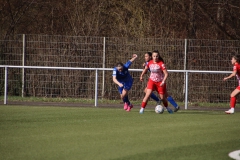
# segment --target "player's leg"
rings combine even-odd
[[[238,87],[231,93],[230,98],[231,96],[230,101],[230,109],[227,111],[224,112],[228,114],[233,114],[234,112],[235,107],[236,103],[236,97],[240,92],[240,86]]]
[[[128,90],[124,89],[122,89],[122,91],[121,98],[124,104],[123,109],[126,110],[128,109],[128,104],[130,103],[128,97]]]
[[[157,104],[161,104],[161,100],[152,92],[150,95],[150,96],[153,100],[157,102]],[[144,90],[144,93],[148,92],[147,91],[147,86]]]
[[[146,106],[149,98],[152,92],[152,89],[148,89],[147,88],[146,93],[143,99],[141,106],[141,108],[139,112],[141,114],[143,114]]]
[[[165,95],[160,93],[159,95],[163,103],[163,104],[166,108],[169,113],[171,114],[174,112],[171,110],[172,109],[168,107],[168,103],[167,99]]]
[[[168,101],[174,108],[174,112],[176,112],[180,109],[180,105],[179,107],[178,105],[172,97],[171,94],[170,96],[166,90],[166,96]]]
[[[133,80],[130,76],[129,78],[124,84],[124,88],[123,92],[127,91],[125,92],[129,93],[128,92],[131,88],[133,84]],[[130,111],[131,109],[132,107],[133,109],[133,106],[129,100],[128,95],[127,93],[124,98],[125,98],[125,101],[127,105],[127,107],[126,111]]]
[[[141,105],[141,108],[139,112],[141,114],[145,113],[144,112],[144,110],[147,104],[149,98],[152,92],[155,88],[154,82],[150,79],[149,80],[147,84],[147,89]]]
[[[127,94],[126,89],[124,92],[124,87],[118,87],[118,90],[120,94],[120,97],[124,104],[123,109],[124,107],[124,111],[125,109],[126,111],[128,106],[127,101],[125,97]]]
[[[151,98],[156,101],[157,104],[161,104],[161,100],[152,92],[150,95]],[[144,91],[146,94],[147,87],[146,87]]]
[[[162,101],[164,106],[165,106],[167,110],[170,114],[174,112],[168,107],[168,102],[166,96],[166,83],[162,86],[160,86],[161,81],[157,86],[157,90]]]
[[[155,100],[157,104],[161,104],[161,100],[152,92],[150,96],[153,100]]]

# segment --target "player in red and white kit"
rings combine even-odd
[[[166,95],[165,95],[168,101],[174,108],[174,112],[176,112],[180,109],[180,105],[179,107],[178,105],[171,95],[170,96],[166,90]],[[143,64],[144,69],[145,67],[148,63],[151,59],[152,61],[152,52],[146,52],[144,56],[145,60],[145,64],[144,62]],[[157,102],[157,104],[160,104],[161,102],[157,96],[152,92],[150,96],[151,98]],[[147,89],[147,86],[144,91],[145,93]],[[164,62],[164,60],[162,59],[160,60]],[[149,68],[149,72],[151,72],[150,70]]]
[[[238,87],[236,87],[236,89],[231,93],[230,98],[231,96],[230,101],[230,109],[227,111],[224,112],[228,114],[232,114],[234,113],[234,109],[236,104],[236,97],[240,92],[240,55],[235,55],[237,56],[233,56],[231,60],[232,65],[234,65],[233,68],[233,73],[227,77],[226,77],[222,80],[226,81],[226,80],[231,78],[235,76],[237,77],[238,83]]]
[[[169,108],[168,107],[168,103],[165,95],[166,91],[166,80],[168,76],[168,72],[163,61],[162,60],[158,51],[153,51],[152,55],[152,59],[145,67],[140,77],[141,82],[143,79],[143,75],[148,72],[149,68],[151,71],[150,77],[148,82],[147,87],[146,93],[141,105],[140,114],[144,113],[144,110],[147,104],[147,102],[152,92],[152,91],[156,90],[158,93],[164,105],[167,109],[169,113],[173,113],[171,109]]]

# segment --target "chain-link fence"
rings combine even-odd
[[[159,50],[166,64],[168,70],[197,70],[220,71],[231,71],[232,67],[230,61],[232,54],[240,54],[240,41],[200,40],[138,38],[92,37],[56,36],[42,35],[16,35],[14,39],[0,40],[1,45],[0,50],[0,65],[7,65],[43,66],[66,67],[105,68],[113,68],[117,62],[121,62],[125,63],[134,53],[138,54],[138,59],[132,64],[131,68],[136,69],[141,69],[144,61],[144,53],[148,51]],[[78,70],[64,70],[18,69],[10,68],[8,77],[9,81],[8,95],[22,96],[22,90],[24,96],[52,97],[94,98],[94,79],[95,75],[94,71]],[[190,102],[228,102],[230,93],[237,86],[237,81],[233,79],[223,83],[223,77],[228,75],[221,74],[191,73],[189,76],[189,86],[188,90]],[[112,81],[112,71],[101,71],[98,78],[99,82],[99,97],[110,99],[119,99],[117,87]],[[167,83],[168,91],[177,101],[184,101],[184,73],[175,73],[171,73]],[[131,72],[134,79],[134,84],[130,92],[131,100],[141,100],[143,97],[143,91],[146,85],[146,79],[144,83],[139,81],[140,72]],[[3,95],[4,75],[4,69],[0,68],[0,95]]]

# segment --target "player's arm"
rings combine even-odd
[[[136,54],[133,54],[133,57],[129,60],[126,62],[127,63],[123,65],[127,68],[129,68],[130,67],[133,61],[136,61],[134,60],[138,57],[137,56]]]
[[[119,86],[120,87],[124,86],[123,85],[123,84],[118,81],[116,77],[117,76],[113,76],[113,82]]]
[[[231,74],[227,77],[226,77],[222,80],[226,81],[226,80],[231,78],[235,76],[236,76],[237,72],[237,70],[235,70],[231,73],[233,74]]]
[[[142,66],[143,66],[143,69],[145,69],[146,63],[145,61]],[[147,73],[148,72],[144,73],[147,74]]]
[[[140,81],[143,81],[143,75],[147,73],[148,71],[148,66],[145,66],[145,67],[140,76]]]
[[[133,54],[132,58],[130,60],[131,62],[135,61],[136,57],[137,59],[137,54]]]
[[[159,85],[161,86],[165,83],[167,78],[168,78],[168,73],[167,69],[165,69],[163,70],[164,76],[164,77],[161,84]]]

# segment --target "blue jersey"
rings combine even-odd
[[[127,63],[123,65],[123,69],[122,72],[119,72],[116,67],[113,68],[113,72],[112,76],[116,76],[116,78],[119,82],[123,82],[133,78],[131,76],[129,73],[128,69],[131,65],[132,63],[131,61],[127,61],[129,62],[125,62]]]
[[[145,62],[145,66],[147,66],[149,62]],[[150,68],[148,68],[148,71],[151,72]]]
[[[116,76],[116,78],[119,82],[123,84],[123,87],[118,87],[118,90],[121,95],[123,90],[123,89],[130,90],[133,84],[133,79],[131,75],[129,73],[128,69],[131,65],[132,63],[131,61],[127,61],[129,62],[125,62],[127,63],[123,65],[123,67],[122,72],[119,72],[115,66],[113,69],[113,75],[111,76]]]

